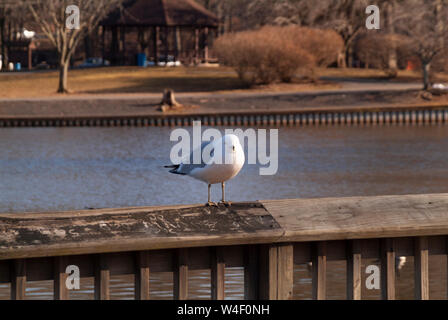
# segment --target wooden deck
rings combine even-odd
[[[206,207],[202,205],[88,210],[81,211],[46,213],[0,213],[0,283],[11,283],[11,298],[16,299],[24,298],[27,281],[54,280],[54,299],[67,299],[68,291],[65,287],[65,267],[71,264],[79,266],[82,277],[95,277],[95,298],[109,299],[109,280],[111,275],[135,274],[135,298],[149,299],[149,272],[173,272],[175,298],[188,299],[188,270],[211,269],[211,298],[222,300],[225,296],[225,267],[244,267],[245,297],[249,299],[288,299],[292,297],[294,264],[313,263],[313,298],[326,299],[326,285],[327,261],[344,260],[347,264],[347,299],[361,299],[361,259],[376,258],[381,260],[382,299],[395,299],[395,256],[414,256],[415,278],[415,298],[429,299],[428,255],[448,253],[448,194],[413,195],[312,199],[274,200],[235,204],[230,207]]]

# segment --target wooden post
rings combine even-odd
[[[415,299],[420,300],[429,300],[429,280],[428,257],[428,237],[419,237],[414,239],[414,267],[415,289]]]
[[[361,300],[361,253],[359,240],[351,240],[353,241],[348,241],[347,246],[347,300]]]
[[[287,300],[292,299],[293,293],[293,273],[294,269],[293,256],[293,244],[286,244],[282,243],[277,246],[278,251],[277,282],[277,299],[282,300]]]
[[[110,272],[107,263],[106,257],[104,254],[100,254],[96,257],[95,272],[94,295],[96,300],[110,300],[110,288],[109,290],[110,282]]]
[[[313,276],[312,279],[312,295],[313,299],[318,300],[325,300],[326,298],[326,242],[318,242],[313,244],[312,263]]]
[[[54,300],[69,300],[69,292],[66,285],[66,281],[69,275],[65,272],[67,265],[67,257],[65,256],[54,257]]]
[[[174,257],[175,261],[174,262],[175,267],[173,280],[174,290],[174,300],[184,300],[188,299],[188,253],[187,249],[183,248],[176,251],[177,255]]]
[[[140,251],[136,253],[136,263],[135,286],[135,296],[136,300],[150,300],[149,289],[150,274],[149,261],[149,255],[148,251]]]
[[[224,300],[225,296],[225,264],[223,259],[222,248],[218,247],[211,247],[211,300]]]
[[[395,258],[394,243],[393,239],[382,239],[381,242],[381,295],[382,299],[387,300],[395,300]]]
[[[259,293],[259,281],[263,281],[259,276],[259,266],[258,247],[255,245],[250,245],[245,247],[244,260],[244,296],[246,300],[251,300],[258,299]]]
[[[26,274],[26,259],[15,259],[17,260],[12,260],[11,265],[11,300],[25,300],[26,283],[27,279]]]

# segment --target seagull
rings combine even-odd
[[[243,149],[237,136],[233,134],[226,134],[222,138],[209,142],[204,142],[200,147],[200,154],[203,155],[203,151],[207,146],[210,151],[210,155],[213,159],[216,150],[222,149],[221,155],[222,159],[219,163],[211,162],[208,165],[201,156],[201,164],[193,164],[193,154],[199,151],[196,149],[190,154],[188,162],[175,165],[165,166],[165,168],[172,169],[168,172],[175,174],[186,175],[204,182],[208,184],[208,199],[207,206],[217,206],[217,204],[211,201],[211,185],[214,184],[221,183],[222,193],[222,199],[219,203],[228,206],[232,203],[225,201],[225,182],[233,178],[239,173],[243,166],[245,161],[245,157]]]

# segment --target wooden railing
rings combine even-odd
[[[188,275],[190,270],[211,269],[211,299],[225,298],[225,267],[244,267],[244,295],[246,299],[291,299],[293,295],[294,265],[312,262],[312,298],[324,300],[327,296],[327,261],[346,260],[347,299],[362,299],[361,259],[381,259],[381,298],[393,300],[396,296],[395,258],[399,256],[414,256],[415,299],[429,299],[429,255],[448,255],[448,194],[280,200],[238,203],[229,207],[205,207],[201,205],[189,206],[106,209],[53,213],[14,213],[0,214],[0,283],[10,283],[11,299],[25,299],[27,281],[54,280],[54,299],[68,299],[69,295],[65,282],[68,276],[65,272],[68,265],[78,265],[82,277],[94,277],[94,295],[96,299],[110,299],[110,276],[132,274],[135,279],[135,299],[150,299],[150,272],[173,272],[173,293],[175,299],[189,299]]]

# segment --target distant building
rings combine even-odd
[[[132,65],[136,63],[136,57],[138,53],[145,53],[148,58],[154,62],[167,60],[169,56],[186,63],[208,62],[210,58],[209,48],[216,34],[219,23],[218,18],[212,13],[192,0],[129,0],[124,2],[123,7],[113,12],[101,23],[102,31],[102,56],[115,65]]]
[[[114,11],[105,19],[101,22],[99,27],[82,41],[73,56],[71,65],[76,66],[86,59],[92,57],[102,57],[113,65],[137,65],[137,54],[142,53],[146,54],[147,59],[155,63],[172,59],[180,60],[184,64],[205,62],[213,60],[209,50],[217,33],[219,21],[215,15],[193,0],[125,0],[121,8]],[[40,30],[39,26],[29,21],[24,21],[2,32],[7,35],[0,39],[0,54],[5,62],[21,63],[22,68],[41,68],[56,67],[58,63],[56,50],[51,43]],[[25,24],[28,29],[37,32],[33,37],[27,38],[23,32]]]

